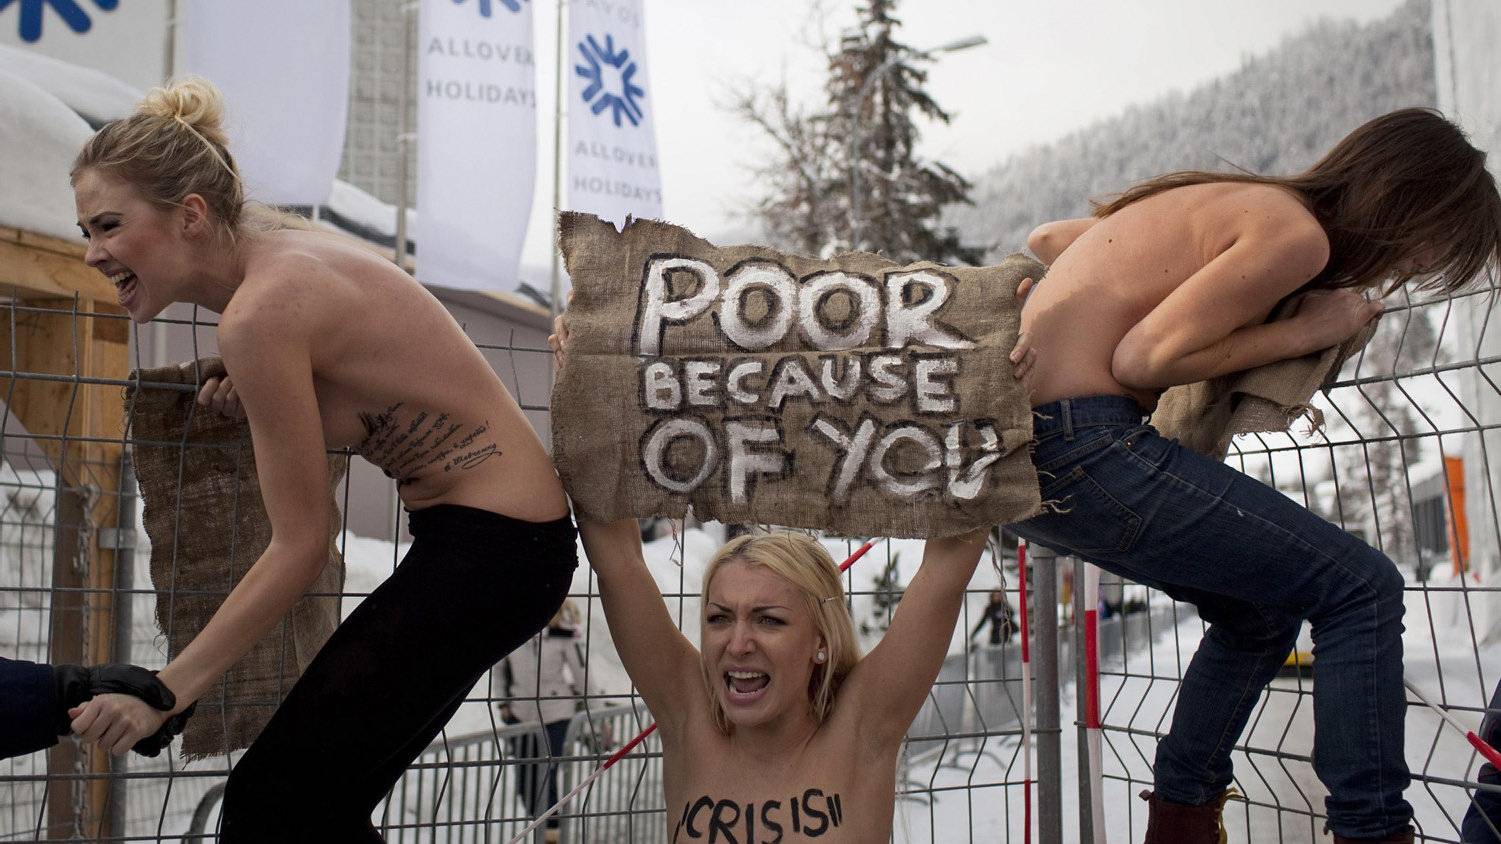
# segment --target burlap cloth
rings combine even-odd
[[[1378,320],[1374,320],[1345,343],[1305,357],[1271,363],[1246,371],[1169,389],[1164,393],[1150,420],[1165,437],[1177,438],[1184,447],[1215,459],[1224,459],[1234,436],[1249,433],[1285,432],[1301,417],[1307,417],[1312,431],[1323,426],[1323,412],[1311,405],[1313,396],[1323,385],[1336,378],[1345,362],[1362,350],[1374,335]],[[1296,299],[1277,308],[1271,319],[1285,318],[1296,308]]]
[[[146,386],[125,391],[135,467],[142,496],[145,528],[151,543],[150,572],[157,595],[156,618],[172,659],[202,630],[232,588],[269,545],[271,528],[261,500],[248,425],[195,404],[195,393]],[[333,540],[342,521],[333,495],[347,468],[347,458],[330,456],[330,495],[326,503],[331,515],[329,562],[309,591],[325,596],[302,598],[285,619],[226,672],[222,680],[198,701],[196,713],[186,726],[181,753],[189,760],[249,746],[338,623],[345,566]],[[135,372],[132,380],[190,385],[225,371],[217,357],[194,362]]]
[[[851,536],[942,537],[978,527],[1019,521],[1041,511],[1038,484],[1028,447],[1032,439],[1032,416],[1027,397],[1008,360],[1020,324],[1015,289],[1022,277],[1040,278],[1044,267],[1023,255],[1010,256],[997,267],[943,267],[928,262],[904,267],[877,255],[856,252],[825,260],[786,254],[761,246],[716,247],[681,228],[653,220],[631,220],[622,232],[591,215],[564,213],[559,220],[560,245],[575,289],[568,311],[570,338],[568,365],[561,371],[552,396],[554,461],[579,512],[596,519],[657,516],[682,517],[690,507],[698,518],[831,530]],[[961,370],[953,379],[958,408],[950,415],[915,413],[915,398],[883,405],[868,401],[797,400],[772,408],[766,403],[693,408],[683,413],[719,432],[736,419],[775,425],[789,458],[782,475],[758,475],[748,500],[738,504],[726,492],[725,465],[690,493],[671,492],[647,478],[643,455],[652,423],[675,416],[647,410],[641,368],[650,360],[761,361],[769,374],[796,357],[812,372],[832,353],[813,348],[796,326],[770,346],[756,352],[732,347],[709,315],[671,327],[658,356],[637,357],[637,322],[648,261],[664,256],[683,256],[706,262],[723,278],[735,267],[749,261],[774,261],[803,283],[814,273],[839,271],[877,281],[893,270],[932,269],[952,279],[950,298],[937,313],[938,321],[975,341],[975,347],[952,353]],[[905,477],[940,476],[945,482],[907,499],[895,498],[862,475],[845,501],[831,495],[839,453],[808,429],[821,416],[852,432],[867,419],[876,420],[877,436],[897,425],[925,426],[942,444],[955,423],[962,432],[939,466],[890,451],[893,470]],[[961,500],[950,494],[951,465],[968,466],[981,454],[998,454],[977,496]],[[906,361],[944,352],[919,343],[888,349],[878,327],[863,346],[834,353],[843,356],[898,354]],[[692,454],[682,465],[707,462]]]

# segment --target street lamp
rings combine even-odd
[[[926,50],[915,50],[899,53],[887,59],[873,71],[863,84],[850,119],[852,157],[850,175],[850,203],[851,249],[858,249],[860,240],[860,196],[859,177],[861,152],[860,133],[860,121],[864,105],[877,81],[904,59],[932,59],[937,54],[962,50],[987,44],[989,39],[979,34],[955,40]]]

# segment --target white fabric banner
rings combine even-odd
[[[73,64],[102,71],[141,91],[161,83],[164,70],[164,53],[167,43],[167,0],[104,0],[57,2],[0,0],[0,45],[13,46]]]
[[[533,51],[532,4],[527,0],[422,0],[419,31],[418,117],[417,276],[425,284],[469,290],[514,290],[518,283],[520,253],[526,232],[534,188],[536,129],[535,57]]]
[[[257,0],[253,2],[193,1],[182,6],[178,34],[177,75],[195,74],[211,80],[225,95],[230,148],[244,177],[248,198],[276,205],[314,205],[327,203],[343,152],[348,105],[351,58],[351,16],[349,0]]]
[[[570,15],[565,72],[569,74],[567,163],[568,209],[591,213],[622,226],[627,214],[640,218],[660,219],[662,215],[661,184],[653,124],[654,92],[648,83],[643,0],[572,0],[569,4]]]

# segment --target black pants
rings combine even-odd
[[[380,842],[370,818],[375,806],[448,721],[487,669],[539,632],[564,600],[577,564],[574,526],[568,517],[549,523],[529,523],[466,506],[440,505],[410,513],[411,548],[393,574],[355,609],[327,642],[231,774],[225,790],[221,842]]]
[[[547,723],[541,730],[512,738],[510,744],[513,754],[519,758],[538,760],[520,765],[517,774],[517,793],[525,806],[529,817],[534,818],[554,805],[558,799],[558,769],[564,749],[564,743],[571,718]],[[557,828],[560,824],[559,815],[555,814],[546,821],[546,828]],[[540,735],[546,735],[547,747],[540,746]]]

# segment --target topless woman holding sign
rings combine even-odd
[[[636,520],[599,524],[580,516],[580,530],[589,562],[599,576],[601,599],[620,658],[660,728],[669,839],[676,844],[711,841],[756,844],[778,841],[874,842],[890,839],[898,757],[904,736],[928,694],[946,656],[966,588],[982,553],[988,530],[926,542],[922,566],[909,585],[887,633],[870,653],[861,658],[837,567],[824,548],[807,535],[789,533],[739,537],[721,548],[705,569],[700,652],[678,630],[643,558]],[[563,366],[567,334],[565,317],[558,317],[552,343]]]
[[[199,401],[248,418],[272,541],[200,633],[158,675],[176,696],[177,708],[164,713],[126,695],[101,695],[74,711],[73,731],[116,754],[157,731],[168,716],[194,702],[285,616],[326,564],[330,526],[326,451],[351,446],[397,481],[415,541],[396,571],[339,626],[231,774],[224,798],[222,842],[380,841],[369,819],[375,805],[444,725],[485,670],[539,631],[562,602],[576,565],[575,534],[559,479],[533,430],[494,371],[441,304],[402,270],[347,239],[247,205],[220,123],[221,97],[208,83],[190,81],[150,92],[133,116],[103,127],[79,154],[72,172],[79,224],[89,241],[87,262],[112,279],[132,320],[146,323],[172,302],[190,302],[221,314],[217,339],[230,378],[206,384]]]
[[[1221,841],[1220,810],[1232,780],[1230,753],[1265,687],[1292,648],[1303,620],[1310,621],[1316,649],[1314,770],[1330,791],[1325,806],[1336,842],[1412,842],[1412,809],[1401,795],[1410,780],[1403,754],[1402,644],[1403,578],[1389,558],[1268,486],[1167,440],[1142,421],[1165,389],[1321,351],[1354,335],[1383,310],[1361,291],[1417,280],[1419,288],[1453,292],[1496,263],[1501,235],[1501,201],[1482,154],[1436,112],[1410,109],[1387,114],[1355,130],[1306,173],[1290,178],[1192,172],[1167,175],[1135,186],[1088,218],[1047,224],[1034,231],[1029,246],[1051,269],[1024,306],[1020,347],[1037,350],[1031,390],[1038,414],[1034,462],[1043,475],[1043,498],[1062,502],[1060,509],[1013,527],[1022,536],[1197,605],[1209,628],[1183,678],[1170,731],[1157,747],[1147,838],[1149,844],[1210,844]],[[1292,317],[1266,322],[1279,301],[1308,293]]]

